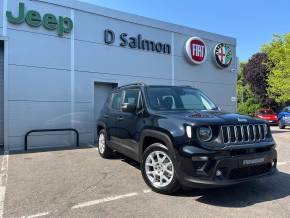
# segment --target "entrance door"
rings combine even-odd
[[[117,84],[103,83],[95,83],[94,94],[94,112],[95,124],[98,120],[99,116],[104,104],[111,93],[113,88],[117,87]],[[96,140],[96,137],[95,138]]]
[[[0,41],[0,145],[4,145],[4,45],[3,41]]]

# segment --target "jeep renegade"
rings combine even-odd
[[[271,175],[276,172],[277,154],[274,141],[268,125],[265,121],[252,117],[231,113],[223,112],[203,93],[197,89],[185,86],[156,86],[141,84],[133,84],[120,87],[114,90],[102,109],[97,125],[98,145],[100,155],[104,158],[110,158],[114,150],[128,157],[140,162],[142,175],[148,186],[156,192],[167,194],[174,192],[181,187],[191,187],[196,188],[224,186],[238,183]]]

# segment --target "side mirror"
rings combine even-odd
[[[134,113],[136,110],[136,105],[127,103],[123,103],[121,107],[121,111],[123,112]]]

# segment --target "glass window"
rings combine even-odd
[[[121,97],[120,93],[113,93],[111,105],[111,108],[115,110],[120,110]]]
[[[147,94],[150,107],[155,110],[162,110],[166,111],[175,110],[216,110],[217,106],[205,95],[200,91],[196,89],[184,87],[162,87],[155,86],[157,87],[147,87]]]
[[[258,114],[274,114],[274,111],[270,109],[262,109],[258,111]]]
[[[283,111],[286,112],[290,112],[290,106],[286,107],[285,107]]]
[[[125,90],[124,93],[124,103],[132,104],[136,106],[137,107],[139,96],[139,92],[141,91],[137,90],[133,90],[132,88],[132,90],[128,89],[130,90]]]

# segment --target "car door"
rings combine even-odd
[[[106,113],[107,125],[107,133],[109,141],[111,147],[117,150],[118,150],[119,127],[118,126],[118,116],[120,115],[121,105],[121,93],[119,90],[114,92],[113,91],[112,96],[109,105],[109,110],[107,114]]]
[[[125,104],[130,104],[135,106],[136,111],[132,112],[125,112],[119,111],[116,117],[116,121],[117,131],[116,137],[117,143],[119,147],[118,150],[128,156],[134,159],[138,158],[138,141],[140,133],[140,128],[142,120],[142,115],[137,113],[140,108],[140,102],[141,90],[137,88],[130,88],[122,90],[122,98],[121,107]]]

